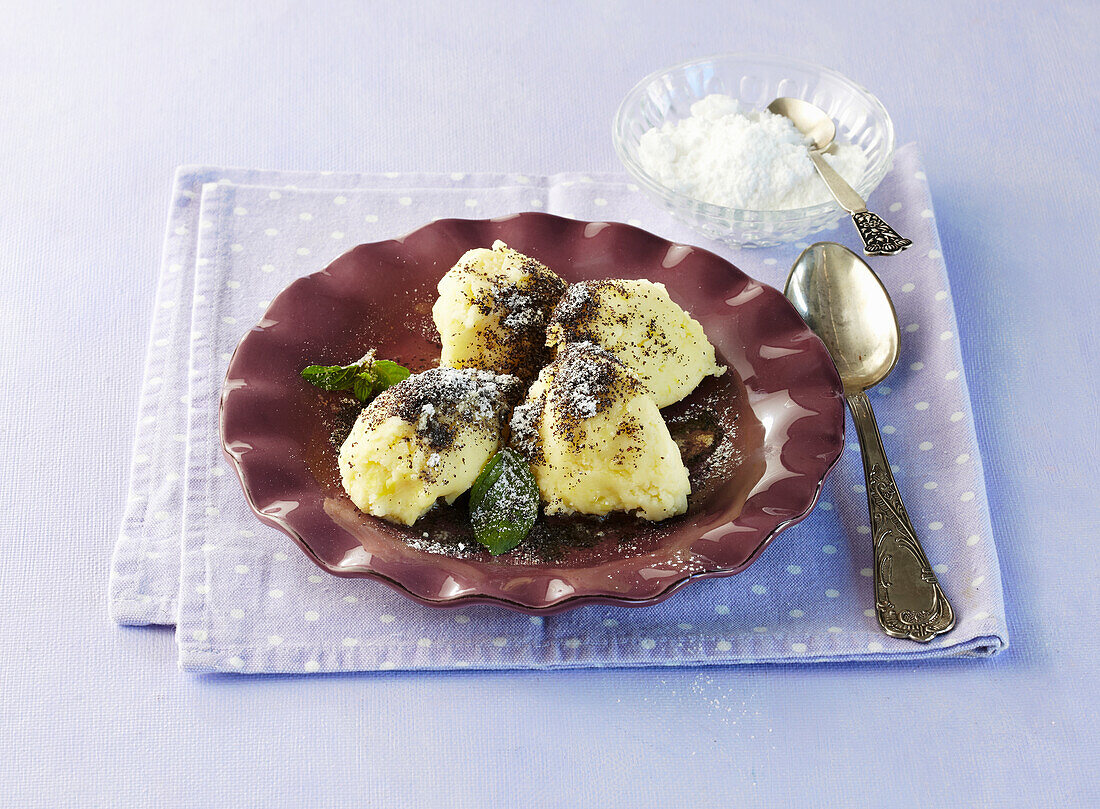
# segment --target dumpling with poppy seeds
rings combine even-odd
[[[632,372],[611,353],[589,342],[564,345],[557,358],[542,371],[523,402],[512,414],[510,445],[530,462],[547,514],[576,512],[594,515],[625,511],[654,522],[686,512],[690,487],[689,474],[655,402]]]
[[[478,248],[467,251],[438,283],[439,296],[433,307],[433,319],[442,342],[440,365],[457,368],[479,368],[532,380],[549,358],[546,342],[546,328],[551,312],[566,289],[566,283],[542,263],[511,248],[498,239],[490,249]]]
[[[643,279],[631,280],[609,279],[573,283],[556,306],[547,333],[548,344],[556,349],[573,342],[590,341],[612,353],[638,377],[660,408],[673,404],[690,394],[707,375],[721,376],[727,369],[716,361],[716,353],[701,325],[670,297],[664,285]]]
[[[411,525],[441,499],[451,503],[471,487],[484,465],[500,447],[508,413],[522,395],[523,385],[516,377],[474,369],[434,368],[412,376],[386,389],[364,408],[341,448],[338,461],[343,487],[355,505],[364,512],[398,524]]]

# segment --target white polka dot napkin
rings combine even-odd
[[[590,607],[540,619],[481,605],[459,611],[424,608],[374,581],[336,578],[315,567],[286,536],[256,521],[220,451],[217,433],[219,391],[231,350],[273,297],[294,278],[317,270],[357,243],[393,237],[439,217],[489,217],[522,210],[544,210],[581,219],[629,221],[666,237],[703,246],[726,256],[751,275],[778,287],[803,245],[736,251],[708,242],[673,220],[621,176],[612,175],[364,175],[302,174],[186,167],[177,172],[138,417],[129,501],[112,564],[109,604],[112,617],[121,624],[176,624],[181,667],[187,671],[298,672],[403,669],[588,667],[878,660],[991,655],[1008,646],[1000,578],[948,284],[926,182],[913,145],[898,150],[894,169],[871,200],[914,245],[904,255],[872,260],[893,296],[903,328],[903,361],[872,397],[908,510],[959,617],[956,629],[926,646],[882,635],[873,617],[870,543],[862,470],[854,434],[811,519],[779,536],[756,563],[737,577],[694,583],[663,604],[641,609]],[[853,229],[844,221],[821,237],[857,246]]]

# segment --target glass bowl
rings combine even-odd
[[[804,61],[781,57],[734,53],[686,62],[651,74],[639,82],[620,104],[613,123],[613,141],[620,159],[638,184],[673,214],[705,236],[736,247],[762,247],[802,240],[836,223],[845,213],[833,200],[804,208],[784,210],[744,210],[703,202],[664,185],[645,170],[638,157],[639,139],[648,130],[689,116],[691,104],[711,94],[725,94],[752,108],[761,109],[778,96],[804,99],[824,109],[837,123],[837,138],[855,143],[869,156],[865,174],[854,187],[864,200],[875,190],[891,166],[895,139],[892,121],[883,105],[872,93],[836,71]]]

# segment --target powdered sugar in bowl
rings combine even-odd
[[[894,147],[893,124],[884,107],[871,93],[835,71],[795,59],[743,54],[728,54],[685,63],[647,76],[630,91],[618,109],[612,134],[618,155],[637,183],[670,211],[704,235],[734,246],[767,246],[802,240],[828,227],[834,227],[844,212],[830,197],[802,207],[759,209],[761,199],[777,198],[783,194],[755,194],[742,208],[705,201],[700,193],[686,193],[683,185],[671,181],[669,173],[654,170],[653,159],[654,136],[644,137],[649,131],[690,119],[694,104],[712,96],[728,96],[724,104],[744,111],[763,110],[772,99],[781,96],[801,98],[825,109],[837,124],[837,140],[857,146],[862,155],[842,154],[850,171],[859,171],[865,157],[866,166],[860,176],[849,177],[858,193],[867,199],[889,170]],[[786,196],[788,200],[814,199],[813,195],[796,190]],[[694,132],[681,141],[691,142]],[[784,173],[783,182],[792,180]],[[661,147],[672,148],[666,141]]]

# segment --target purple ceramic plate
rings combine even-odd
[[[614,223],[577,221],[540,213],[524,213],[492,220],[440,220],[395,240],[357,246],[322,271],[295,281],[275,299],[261,321],[242,340],[230,362],[221,400],[222,447],[236,469],[249,504],[260,520],[289,534],[318,565],[339,576],[376,578],[422,603],[439,606],[491,603],[523,611],[548,613],[593,603],[639,606],[662,601],[692,579],[736,574],[753,562],[776,533],[806,517],[816,500],[822,482],[842,451],[844,422],[840,379],[825,349],[779,292],[750,278],[719,256],[698,248],[672,243],[635,227]],[[692,494],[688,514],[653,525],[621,518],[598,524],[580,519],[576,541],[548,542],[494,559],[485,551],[460,553],[432,541],[462,528],[461,504],[432,513],[408,529],[360,513],[341,489],[335,458],[357,407],[341,394],[326,393],[303,383],[298,372],[309,363],[349,363],[371,348],[418,371],[437,363],[440,346],[430,317],[438,280],[468,248],[490,246],[497,238],[545,263],[567,281],[600,278],[645,278],[665,284],[672,298],[699,320],[730,373],[706,380],[688,399],[662,411],[691,451]]]

